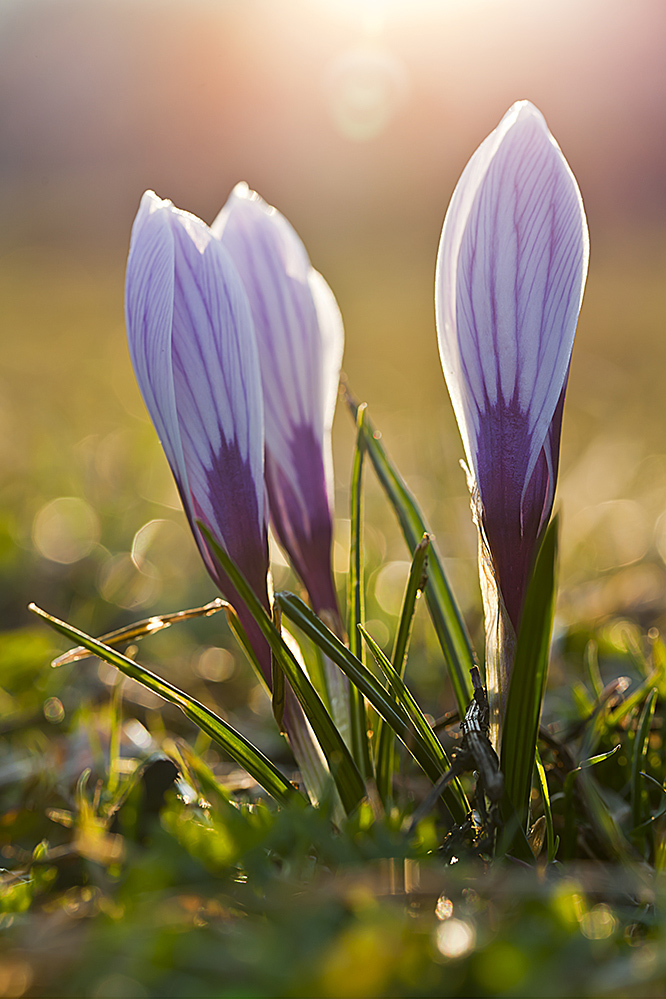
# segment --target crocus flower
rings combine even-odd
[[[265,476],[272,524],[278,539],[306,587],[314,610],[341,636],[343,632],[332,575],[333,485],[331,430],[337,394],[344,339],[342,319],[335,298],[323,277],[312,267],[306,249],[291,224],[243,183],[237,185],[211,228],[232,257],[247,292],[257,336],[265,412]],[[342,733],[348,733],[349,715],[347,680],[335,664],[325,664],[333,717]]]
[[[332,475],[331,430],[343,350],[343,324],[336,300],[322,276],[311,266],[305,247],[287,220],[244,184],[238,184],[211,228],[231,255],[247,292],[257,336],[265,412],[266,464],[265,473],[272,521],[277,536],[306,587],[315,610],[337,615],[337,602],[331,574],[332,512]]]
[[[141,391],[170,465],[193,533],[211,576],[225,594],[231,589],[195,524],[200,519],[234,558],[265,606],[269,608],[267,586],[268,555],[263,476],[263,407],[258,358],[251,314],[243,286],[227,253],[202,221],[146,191],[133,227],[126,281],[126,316],[130,353]]]
[[[237,563],[266,609],[270,610],[267,584],[268,554],[264,473],[264,409],[257,347],[252,316],[245,289],[227,251],[203,222],[149,192],[145,193],[133,227],[126,279],[126,318],[130,352],[139,386],[171,467],[189,523],[209,573],[242,621],[269,687],[271,680],[270,651],[254,620],[221,569],[196,523],[201,520]],[[292,691],[288,691],[284,719],[293,750],[304,772],[315,773],[322,756]]]
[[[528,101],[516,102],[471,158],[456,187],[444,222],[437,263],[436,304],[440,357],[464,445],[481,545],[482,583],[496,586],[495,600],[484,585],[487,638],[487,672],[497,668],[499,676],[489,678],[489,697],[495,682],[500,703],[507,694],[512,642],[520,624],[525,594],[538,547],[552,510],[557,474],[562,413],[571,355],[587,270],[589,241],[582,200],[573,174],[539,111]],[[493,664],[493,643],[498,646],[499,664]]]

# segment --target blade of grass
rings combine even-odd
[[[416,606],[417,598],[425,587],[427,558],[430,540],[425,534],[415,549],[405,590],[392,656],[393,666],[400,676],[404,677],[408,649]],[[380,717],[376,727],[376,782],[381,801],[386,805],[392,794],[392,785],[396,756],[395,735]]]
[[[469,671],[476,661],[469,635],[461,613],[449,584],[437,551],[432,544],[429,559],[429,574],[425,594],[431,618],[446,661],[459,710],[463,715],[473,695]],[[408,548],[412,552],[424,534],[429,534],[429,529],[415,499],[387,454],[381,442],[381,436],[375,429],[366,414],[362,428],[365,446],[379,480],[395,512]],[[355,420],[359,406],[347,390],[346,395],[347,404]]]
[[[502,737],[501,766],[505,779],[506,793],[514,808],[523,829],[527,826],[531,782],[542,702],[547,673],[555,603],[558,529],[558,518],[554,517],[545,534],[526,596],[507,701]]]
[[[649,829],[656,821],[666,814],[666,804],[661,809],[642,822],[640,826],[634,828],[633,832],[634,836],[637,832]],[[660,782],[650,775],[645,772],[641,772],[640,776],[657,787],[661,791],[662,795],[666,795],[666,788]]]
[[[415,729],[423,739],[432,753],[441,763],[443,767],[448,768],[450,763],[442,746],[433,730],[412,694],[381,649],[364,627],[359,624],[359,630],[370,650],[376,663],[388,681],[388,689],[393,699],[404,709]]]
[[[364,594],[363,538],[363,469],[365,448],[363,431],[365,406],[359,406],[357,413],[357,435],[353,461],[350,494],[351,521],[350,526],[350,550],[348,588],[348,631],[350,652],[363,663],[364,649],[357,627],[365,621]],[[365,780],[373,776],[373,771],[369,741],[367,734],[368,726],[364,699],[356,687],[351,686],[350,691],[351,733],[352,753],[358,767]]]
[[[218,781],[213,772],[200,755],[195,752],[183,739],[176,742],[168,740],[164,748],[170,757],[175,761],[182,772],[187,775],[189,782],[199,789],[208,800],[216,801],[216,811],[224,813],[225,819],[237,811],[236,807],[232,802],[232,797],[228,790]]]
[[[282,775],[272,762],[230,725],[205,706],[174,686],[110,647],[55,617],[31,603],[29,609],[66,637],[96,656],[180,708],[186,716],[223,748],[264,790],[282,804],[290,804],[297,800],[304,803],[304,799],[294,786]]]
[[[450,769],[451,764],[444,749],[415,699],[390,661],[367,631],[359,624],[359,629],[371,652],[377,664],[386,677],[390,691],[395,700],[405,709],[416,731],[445,768]],[[455,795],[467,805],[465,793],[456,778],[451,785]]]
[[[631,772],[631,799],[632,821],[634,829],[641,825],[643,818],[643,785],[641,781],[641,772],[644,768],[647,753],[651,722],[655,711],[658,694],[656,686],[650,692],[643,707],[638,724],[634,741]]]
[[[283,722],[285,703],[285,677],[279,659],[276,655],[271,654],[272,694],[272,706],[273,714],[280,731],[284,734],[284,727]],[[281,636],[281,612],[278,604],[274,604],[273,609],[273,622],[277,631]]]
[[[155,615],[101,636],[99,640],[112,647],[126,643],[130,643],[169,627],[173,624],[203,616],[211,616],[227,606],[226,602],[220,598],[216,598],[203,606],[163,615]],[[58,657],[53,661],[52,666],[57,667],[74,662],[89,656],[88,650],[82,647],[77,647]]]
[[[227,622],[231,631],[245,654],[249,662],[255,671],[257,677],[270,698],[272,695],[262,671],[261,665],[257,657],[253,647],[241,622],[234,608],[228,603],[225,609]]]
[[[312,801],[316,804],[322,800],[322,794],[327,795],[326,783],[329,771],[319,757],[318,746],[314,746],[310,738],[301,738],[301,733],[292,728],[289,734],[294,749],[293,741],[300,738],[298,757],[298,762],[302,777]],[[234,608],[228,604],[226,608],[226,615],[229,626],[246,655],[267,695],[271,699],[277,724],[282,732],[284,707],[280,705],[280,699],[284,700],[280,691],[277,703],[273,698],[273,694],[267,683],[255,651]],[[278,688],[281,682],[284,689],[284,673],[276,656],[271,653],[272,681],[278,675]],[[275,710],[276,702],[278,706],[277,716]],[[282,682],[279,678],[282,673]],[[304,724],[304,718],[300,722]]]
[[[604,686],[599,667],[598,656],[598,644],[593,640],[589,640],[586,646],[584,656],[584,662],[591,687],[597,699],[601,697]]]
[[[370,670],[356,658],[349,651],[299,597],[282,591],[275,598],[280,604],[286,617],[294,623],[308,637],[317,644],[328,658],[339,666],[351,682],[356,685],[377,712],[394,731],[426,774],[434,783],[447,767],[440,753],[434,754],[430,746],[415,728],[409,715],[401,704],[392,698]],[[457,802],[454,817],[456,821],[462,821],[466,813],[463,802]]]
[[[592,770],[585,769],[580,773],[581,796],[584,801],[597,841],[612,860],[624,865],[633,864],[641,859],[639,854],[625,835],[600,787],[594,778]]]
[[[535,763],[539,779],[546,823],[547,860],[549,864],[555,860],[559,843],[559,837],[555,837],[551,805],[546,773],[540,755],[539,750],[537,745],[535,755]]]
[[[115,685],[112,692],[111,705],[109,752],[109,769],[107,787],[107,793],[112,800],[115,796],[119,782],[118,761],[120,757],[120,746],[121,742],[123,691],[124,680]]]
[[[308,674],[313,685],[319,694],[329,714],[335,719],[335,715],[332,707],[330,695],[327,683],[327,676],[324,658],[319,650],[316,646],[312,646],[306,650],[300,645],[302,654],[303,654],[306,662]],[[337,726],[340,730],[343,736],[342,727],[336,722]],[[349,728],[348,722],[346,727]]]
[[[609,727],[615,727],[643,700],[645,696],[655,685],[659,688],[663,681],[664,675],[666,671],[664,663],[659,663],[647,678],[633,691],[623,700],[619,707],[610,713],[607,718],[607,723]]]
[[[594,756],[581,762],[576,768],[568,773],[564,783],[564,829],[562,841],[562,851],[564,860],[572,859],[575,852],[575,842],[576,838],[574,817],[573,796],[574,786],[577,776],[581,773],[613,756],[621,747],[619,743],[612,750]],[[594,794],[598,797],[598,793],[589,782],[585,790]],[[612,832],[611,837],[615,838]]]
[[[365,795],[365,784],[348,749],[313,685],[276,629],[253,590],[233,560],[214,538],[205,524],[198,522],[198,526],[206,538],[215,556],[253,617],[269,645],[272,654],[278,658],[280,665],[310,724],[325,756],[331,773],[338,789],[344,809],[349,815]]]
[[[407,655],[417,601],[419,596],[426,588],[428,559],[431,543],[430,535],[424,534],[414,551],[404,595],[392,656],[392,665],[402,678],[404,676]]]

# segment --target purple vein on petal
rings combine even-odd
[[[295,461],[297,480],[293,481],[286,475],[283,467],[267,451],[266,460],[266,480],[271,500],[271,512],[277,534],[288,551],[299,576],[305,581],[315,611],[335,608],[337,604],[332,578],[331,563],[332,523],[328,510],[320,501],[326,490],[326,475],[319,444],[309,426],[294,427],[290,448],[301,459]]]
[[[127,271],[125,308],[129,350],[139,386],[180,489],[186,476],[176,410],[171,363],[171,331],[173,308],[174,254],[173,236],[165,212],[165,206],[171,203],[161,201],[153,192],[145,192],[133,227]]]
[[[201,221],[148,194],[135,224],[137,251],[128,266],[127,312],[130,348],[142,391],[173,471],[190,524],[209,571],[219,581],[219,570],[196,527],[196,519],[202,518],[242,568],[266,606],[267,553],[263,477],[263,417],[259,371],[250,313],[242,285],[226,253]],[[143,282],[148,290],[142,297],[136,289]]]
[[[337,391],[343,340],[342,324],[337,304],[323,278],[313,269],[302,242],[287,220],[242,184],[237,186],[211,228],[233,257],[248,295],[257,334],[265,407],[266,445],[266,480],[272,516],[278,537],[290,556],[315,602],[315,592],[329,591],[327,607],[331,605],[332,585],[322,586],[321,573],[330,573],[330,550],[323,556],[325,544],[330,549],[332,530],[332,462],[330,432]]]
[[[572,225],[581,218],[580,199],[568,173],[563,172],[560,152],[537,132],[541,145],[538,156],[532,148],[534,126],[499,148],[476,195],[461,243],[457,272],[457,330],[463,366],[472,394],[465,407],[475,428],[487,405],[516,403],[526,415],[531,449],[526,473],[531,474],[545,438],[566,373],[581,295],[584,249],[582,239],[572,239]],[[477,413],[468,412],[471,402]]]
[[[211,238],[201,253],[184,232],[176,234],[182,254],[176,276],[172,351],[175,392],[192,504],[248,576],[254,576],[253,583],[258,593],[264,597],[266,564],[263,500],[262,409],[258,364],[250,314],[240,282],[223,248]]]

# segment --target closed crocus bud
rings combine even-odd
[[[331,430],[343,350],[343,324],[336,300],[322,276],[311,266],[305,247],[289,222],[243,183],[238,184],[211,228],[234,261],[247,292],[257,336],[265,412],[266,462],[265,471],[271,517],[275,532],[307,589],[315,611],[338,615],[331,570],[332,516],[332,475]]]
[[[333,579],[331,557],[333,523],[333,479],[331,434],[344,342],[342,319],[335,298],[323,277],[312,267],[305,247],[288,221],[244,183],[239,183],[211,227],[234,261],[248,295],[257,337],[265,413],[265,476],[271,519],[277,537],[307,589],[313,608],[341,638],[343,631]],[[333,718],[345,737],[349,732],[348,682],[337,666],[327,662],[325,668]]]
[[[202,221],[148,192],[143,197],[133,228],[126,277],[126,320],[130,352],[138,382],[175,479],[191,527],[209,573],[234,607],[239,603],[195,523],[200,519],[232,556],[268,610],[267,582],[268,556],[263,476],[263,404],[256,344],[247,296],[229,256]]]
[[[539,111],[528,101],[516,102],[472,157],[456,186],[444,223],[437,262],[436,309],[441,362],[464,446],[480,542],[480,562],[486,624],[486,672],[495,729],[502,715],[526,590],[543,533],[552,511],[557,476],[561,422],[569,366],[588,265],[589,241],[582,199],[573,174]]]
[[[267,611],[271,611],[267,586],[268,554],[264,470],[264,408],[254,324],[244,286],[227,251],[201,220],[148,192],[143,197],[132,231],[126,278],[126,321],[130,352],[137,380],[174,476],[191,529],[211,577],[238,614],[250,640],[267,685],[271,686],[271,661],[268,643],[219,565],[197,525],[200,520],[238,565]],[[293,749],[311,789],[320,790],[326,777],[320,750],[292,692],[288,691],[283,721]]]

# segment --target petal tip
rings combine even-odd
[[[145,214],[149,215],[166,208],[174,207],[171,201],[160,198],[154,191],[149,189],[144,192],[141,198],[137,216]]]

